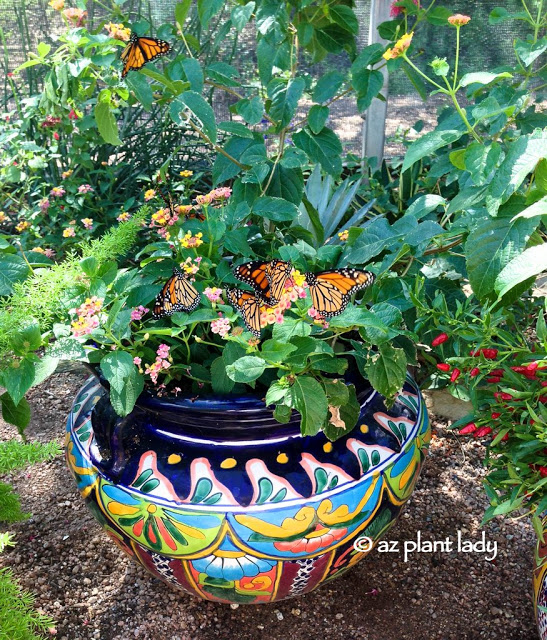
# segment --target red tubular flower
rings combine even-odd
[[[450,379],[451,382],[455,382],[458,378],[460,376],[461,372],[459,369],[455,368],[452,373]]]
[[[538,363],[536,362],[532,362],[526,366],[526,370],[530,372],[535,372],[538,368]]]
[[[541,386],[543,387],[547,387],[547,380],[544,380],[540,382]]]
[[[467,435],[472,433],[476,431],[478,426],[474,423],[470,423],[458,431],[460,435]]]
[[[478,430],[473,433],[474,437],[477,438],[483,437],[492,433],[492,428],[487,426],[485,426],[478,429]]]
[[[475,368],[472,368],[469,374],[472,378],[477,376],[480,372],[480,369],[477,367],[473,367]]]
[[[500,417],[501,415],[501,413],[499,412],[494,412],[491,414],[491,418],[494,419],[496,419]]]
[[[504,374],[504,370],[502,369],[495,369],[490,372],[491,377],[492,376],[498,376],[502,377]]]
[[[511,369],[516,372],[519,373],[524,373],[527,369],[527,367],[523,366],[511,366]]]
[[[490,383],[498,383],[501,381],[501,377],[497,376],[492,376],[487,378],[487,382]]]
[[[445,363],[440,363],[436,365],[439,370],[445,372],[446,372],[450,371],[451,368],[449,364]]]
[[[502,442],[504,442],[508,440],[509,440],[509,433],[505,433],[505,434],[501,439]]]
[[[542,478],[543,476],[543,478],[547,477],[547,467],[543,466],[540,466],[539,468],[539,472]]]
[[[511,394],[504,392],[496,392],[495,391],[494,396],[499,402],[499,400],[508,401],[513,399],[513,397]]]
[[[481,354],[487,359],[495,359],[498,354],[498,349],[482,348],[476,351],[472,350],[468,354],[473,357],[477,357]]]
[[[433,339],[431,343],[433,347],[437,347],[445,342],[449,339],[449,337],[446,333],[442,333],[437,336],[437,337]]]

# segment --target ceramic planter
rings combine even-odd
[[[258,397],[165,400],[143,395],[131,415],[121,420],[114,414],[105,391],[95,379],[90,379],[77,395],[67,423],[67,461],[84,499],[103,528],[126,553],[157,577],[204,599],[229,603],[268,603],[303,594],[346,571],[367,553],[354,550],[354,539],[364,535],[376,541],[395,521],[413,489],[423,461],[430,434],[427,414],[417,385],[409,378],[392,408],[386,409],[382,397],[363,382],[358,394],[362,409],[359,421],[351,433],[331,444],[322,433],[312,437],[301,437],[297,413],[289,424],[279,425]]]
[[[547,640],[547,518],[543,519],[543,540],[538,540],[535,556],[535,567],[533,577],[534,599],[534,605],[540,640]]]

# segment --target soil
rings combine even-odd
[[[487,501],[481,486],[483,447],[480,442],[458,440],[441,421],[434,421],[434,433],[429,456],[414,494],[398,524],[387,534],[390,541],[399,541],[400,552],[374,552],[344,576],[305,596],[273,605],[239,607],[203,602],[159,582],[121,553],[107,537],[84,506],[62,456],[9,476],[31,518],[9,527],[16,535],[17,546],[0,556],[0,564],[11,567],[23,587],[36,593],[36,605],[57,621],[51,635],[60,640],[198,640],[220,639],[257,640],[265,635],[270,640],[306,640],[310,638],[356,640],[537,640],[531,595],[534,535],[528,521],[499,519],[480,529],[480,523]],[[34,416],[27,433],[31,440],[63,442],[65,421],[73,396],[86,377],[78,371],[58,374],[29,394]],[[488,561],[483,553],[443,552],[411,554],[405,563],[402,548],[405,541],[416,541],[419,530],[423,540],[456,540],[458,530],[464,538],[477,542],[484,530],[487,542],[497,542],[497,558]],[[0,438],[14,437],[16,431],[0,421]]]

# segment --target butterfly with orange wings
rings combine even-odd
[[[323,271],[318,273],[306,272],[305,277],[310,290],[313,306],[320,315],[326,319],[339,315],[346,309],[352,294],[373,284],[375,277],[373,273],[352,268],[342,268]]]
[[[141,37],[132,32],[129,42],[121,54],[121,59],[123,63],[123,67],[121,75],[123,79],[129,71],[133,70],[138,71],[146,64],[158,58],[167,54],[171,48],[169,43],[163,40],[147,36]]]
[[[187,275],[175,267],[173,271],[173,275],[168,279],[157,296],[153,312],[153,318],[158,319],[169,316],[176,312],[190,312],[197,308],[201,298],[199,293],[189,281]]]
[[[274,306],[279,303],[286,282],[292,271],[292,264],[276,259],[268,262],[254,261],[243,264],[235,268],[233,272],[235,277],[239,280],[253,287],[257,295],[263,303],[269,306]]]
[[[254,292],[245,291],[237,288],[226,289],[227,297],[232,306],[240,313],[246,327],[255,337],[260,338],[261,333],[260,314],[260,309],[263,304]]]

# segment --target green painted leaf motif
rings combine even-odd
[[[150,469],[143,471],[138,477],[132,484],[135,488],[138,488],[149,479],[153,473],[154,472]]]
[[[149,493],[151,492],[160,485],[160,481],[156,478],[152,478],[154,479],[149,480],[142,485],[141,490],[144,493]]]
[[[322,493],[327,487],[328,479],[328,475],[324,469],[320,468],[316,468],[314,474],[315,479],[316,483],[316,493]]]
[[[286,496],[287,494],[287,489],[283,488],[274,495],[270,502],[275,503],[282,502]]]
[[[203,504],[211,504],[209,505],[215,504],[221,499],[222,495],[220,492],[211,495],[203,501]]]
[[[270,497],[273,491],[273,485],[271,481],[267,478],[260,478],[258,485],[259,489],[259,493],[258,497],[256,501],[257,504],[262,504],[267,501]]]
[[[380,462],[380,455],[378,451],[374,450],[371,455],[371,461],[373,466],[377,466]]]
[[[180,544],[184,546],[188,546],[188,541],[183,535],[172,523],[168,518],[162,518],[162,522],[169,533],[173,538],[175,540]]]
[[[364,448],[360,448],[358,451],[358,455],[363,471],[363,473],[367,473],[371,465],[367,452]]]
[[[204,478],[200,478],[196,484],[195,490],[192,496],[190,501],[193,503],[199,503],[203,502],[205,498],[209,495],[213,486],[211,480]]]

